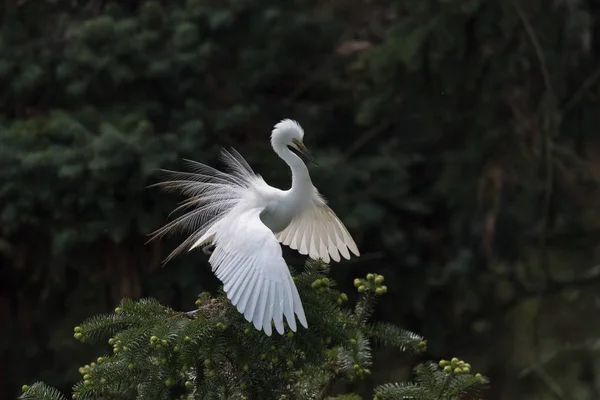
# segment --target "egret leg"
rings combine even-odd
[[[215,245],[211,244],[203,247],[202,248],[203,253],[209,256],[212,255],[213,252],[215,248]]]

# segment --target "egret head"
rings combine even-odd
[[[284,148],[286,147],[304,159],[312,162],[316,164],[315,159],[311,156],[303,142],[304,132],[299,123],[290,119],[285,119],[275,125],[271,137],[271,141],[274,148]]]

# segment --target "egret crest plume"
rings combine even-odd
[[[184,251],[207,246],[215,247],[208,259],[213,271],[223,284],[228,298],[241,314],[259,330],[263,330],[268,335],[272,335],[272,321],[280,335],[284,332],[283,317],[292,331],[297,331],[296,317],[302,326],[308,327],[302,303],[282,253],[281,243],[309,257],[327,262],[350,258],[350,252],[359,257],[358,248],[346,228],[313,185],[305,163],[296,153],[309,160],[314,161],[303,143],[304,131],[296,121],[285,119],[275,125],[271,135],[271,144],[276,154],[289,165],[292,175],[291,189],[281,190],[268,185],[261,176],[257,174],[236,150],[222,150],[220,156],[227,169],[221,171],[196,161],[186,160],[190,172],[164,171],[165,180],[155,185],[165,189],[180,192],[188,198],[173,211],[184,213],[153,233],[152,239],[184,230],[190,235],[166,258],[165,263]]]

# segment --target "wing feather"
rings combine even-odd
[[[283,309],[284,295],[282,285],[283,282],[276,282],[278,283],[273,283],[275,287],[275,295],[274,308],[273,319],[275,323],[275,326],[279,334],[284,334],[283,319]]]
[[[353,239],[343,224],[322,198],[316,197],[310,206],[302,213],[292,220],[286,228],[276,234],[277,239],[283,244],[288,246],[302,254],[314,259],[321,259],[328,263],[332,259],[340,262],[340,255],[346,259],[350,259],[350,252],[359,257],[360,253]]]
[[[266,296],[266,303],[263,318],[262,326],[265,333],[270,337],[272,333],[272,326],[271,322],[273,319],[273,309],[274,293],[273,282],[269,281],[267,283],[268,290]]]
[[[302,326],[308,327],[307,321],[305,315],[299,295],[298,291],[293,281],[291,281],[290,284],[292,291],[293,302],[294,308],[294,312]]]
[[[294,231],[290,229],[291,230],[286,230],[282,232],[281,240],[278,240],[281,242],[291,240],[295,232]]]
[[[222,220],[213,240],[215,248],[209,260],[215,274],[223,283],[224,290],[231,302],[244,317],[258,329],[271,336],[273,322],[278,333],[283,334],[284,330],[283,320],[284,314],[291,330],[296,332],[295,313],[302,326],[307,327],[306,319],[300,298],[288,268],[282,256],[282,249],[275,236],[260,220],[261,207],[242,211],[233,210],[226,220]]]
[[[262,287],[263,285],[263,280],[257,275],[256,283],[251,295],[248,305],[245,309],[244,314],[245,319],[252,322],[255,311],[256,310],[263,291]]]
[[[257,271],[253,269],[250,274],[248,279],[248,283],[245,287],[243,292],[240,295],[239,301],[237,307],[238,311],[243,313],[247,306],[250,295],[254,289],[255,285],[256,285]]]
[[[231,286],[229,293],[232,299],[232,303],[239,304],[239,297],[242,292],[247,289],[248,282],[247,277],[249,273],[253,272],[253,268],[247,268],[243,263],[239,263],[240,267],[239,266],[240,273],[238,273],[234,281]]]
[[[260,295],[260,300],[254,313],[251,319],[253,322],[256,329],[262,329],[263,325],[263,319],[266,312],[267,304],[267,300],[269,296],[270,281],[266,280],[261,280],[263,285]],[[269,325],[269,332],[270,330],[270,323]]]
[[[296,331],[296,323],[294,315],[294,306],[293,291],[295,287],[292,280],[292,282],[286,280],[284,283],[285,286],[283,291],[284,291],[285,296],[283,312],[287,322],[290,327],[291,331]]]

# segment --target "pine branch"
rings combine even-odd
[[[67,400],[65,396],[61,394],[58,390],[49,386],[44,383],[40,382],[36,382],[30,386],[24,385],[23,388],[23,393],[20,397],[20,399],[25,400]]]
[[[430,399],[430,396],[426,389],[414,383],[389,383],[378,386],[375,390],[376,392],[376,399],[404,399],[406,398],[418,400]]]
[[[294,276],[309,322],[309,328],[270,337],[255,329],[231,304],[222,291],[216,298],[207,293],[199,294],[194,311],[177,312],[151,299],[132,300],[125,298],[112,313],[91,317],[74,329],[74,337],[83,342],[101,342],[108,339],[112,352],[79,369],[82,379],[73,386],[73,398],[77,400],[96,399],[169,399],[240,399],[327,398],[336,382],[361,380],[370,375],[373,362],[371,342],[413,352],[424,351],[426,343],[420,336],[387,323],[368,323],[376,298],[388,292],[380,275],[368,274],[365,279],[357,279],[355,285],[361,295],[353,310],[345,305],[349,296],[338,291],[335,282],[326,276],[329,267],[319,262],[310,262],[303,272]],[[482,383],[481,377],[470,375],[470,365],[454,359],[448,365],[422,364],[415,369],[415,383],[382,384],[377,390],[377,396],[387,399],[426,395],[433,400],[440,393],[461,396]],[[40,382],[25,388],[21,399],[64,400],[64,396]]]
[[[476,395],[478,391],[487,383],[487,379],[480,374],[471,375],[471,366],[463,361],[454,358],[450,361],[441,360],[438,365],[431,362],[426,362],[415,367],[415,382],[407,383],[390,383],[378,386],[375,390],[375,400],[396,399],[419,399],[428,400],[461,399],[468,395]]]
[[[398,348],[403,351],[411,351],[417,353],[425,350],[426,344],[422,337],[412,332],[400,328],[388,323],[376,323],[366,327],[366,330],[373,339],[385,346],[392,346]]]

